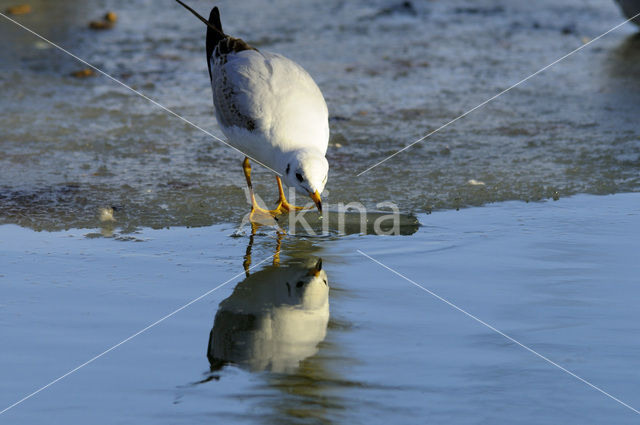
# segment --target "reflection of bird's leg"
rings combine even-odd
[[[244,257],[243,266],[245,271],[246,277],[249,277],[250,273],[249,272],[251,264],[251,256],[252,246],[254,242],[254,238],[256,231],[258,227],[253,223],[251,223],[252,232],[251,233],[248,246],[247,245],[246,252]]]
[[[250,277],[250,271],[252,259],[252,248],[257,230],[260,226],[254,223],[251,223],[251,233],[244,257],[243,265],[245,272],[246,277]],[[277,231],[276,246],[275,252],[273,256],[273,266],[280,266],[280,253],[281,249],[282,241],[286,233]]]
[[[276,247],[276,251],[273,257],[273,265],[275,266],[279,266],[280,264],[280,255],[282,240],[285,234],[281,232],[277,232]]]
[[[305,207],[300,207],[290,204],[287,200],[285,196],[284,191],[280,177],[276,174],[277,185],[278,183],[279,197],[278,202],[275,211],[279,211],[280,214],[288,212],[293,210],[297,211],[305,209]],[[309,207],[312,208],[314,207]]]

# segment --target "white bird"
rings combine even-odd
[[[233,363],[253,371],[269,370],[278,373],[287,373],[295,371],[303,360],[318,352],[318,345],[326,336],[329,314],[329,290],[326,273],[322,268],[322,260],[310,258],[305,263],[280,267],[270,266],[251,275],[237,285],[232,294],[220,303],[210,335],[207,353],[212,369],[216,370],[228,363]]]
[[[302,209],[288,203],[285,197],[282,182],[311,197],[318,209],[322,211],[321,194],[327,181],[329,164],[326,158],[329,136],[328,111],[323,95],[309,74],[297,63],[278,54],[260,51],[242,40],[227,35],[223,32],[218,7],[212,8],[208,22],[180,0],[176,0],[207,25],[206,44],[206,54],[217,120],[229,143],[245,154],[243,167],[252,202],[252,213],[267,213],[274,216],[296,209]],[[249,158],[256,160],[282,176],[276,175],[279,193],[279,202],[275,210],[264,210],[256,204],[250,177],[251,169]]]

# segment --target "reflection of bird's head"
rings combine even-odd
[[[320,211],[322,210],[320,195],[324,189],[328,178],[328,173],[329,167],[328,162],[324,155],[317,151],[313,150],[302,150],[293,154],[286,164],[282,178],[287,186],[293,187],[299,192],[310,196]]]
[[[308,266],[308,271],[295,282],[295,287],[301,303],[301,307],[305,309],[316,309],[320,308],[326,304],[328,300],[328,285],[327,274],[322,268],[322,259],[317,259],[312,266]]]

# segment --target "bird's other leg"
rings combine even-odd
[[[280,214],[286,213],[290,211],[297,211],[305,209],[305,207],[301,207],[295,206],[289,203],[286,198],[284,192],[283,186],[280,177],[276,175],[277,184],[278,184],[279,197],[275,211],[279,211]]]
[[[252,211],[256,203],[252,185],[251,178],[251,167],[248,156],[247,158],[246,156],[243,162],[243,169],[246,180],[250,195],[252,206]]]
[[[250,220],[253,224],[255,222],[267,225],[271,225],[275,224],[273,218],[277,215],[273,212],[260,207],[257,202],[254,193],[251,180],[251,167],[248,156],[244,158],[243,165],[243,169],[249,191],[252,206],[250,216]]]

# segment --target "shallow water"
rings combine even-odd
[[[628,24],[379,167],[355,179],[355,174],[511,85],[624,20],[613,1],[501,1],[416,1],[410,8],[389,0],[308,2],[303,6],[280,0],[272,3],[220,1],[225,30],[262,48],[286,54],[307,68],[325,93],[331,116],[329,203],[360,201],[370,208],[387,199],[414,213],[508,200],[537,200],[583,192],[601,194],[638,190],[640,159],[638,104],[640,100],[640,45],[635,26]],[[85,66],[2,18],[0,60],[0,221],[38,229],[91,228],[98,226],[98,209],[117,205],[119,222],[124,228],[209,225],[239,220],[246,211],[240,155],[102,76],[78,79],[69,75]],[[203,49],[204,28],[177,4],[146,1],[91,0],[83,2],[34,0],[32,13],[16,19],[220,137],[214,118]],[[108,10],[117,11],[120,21],[109,31],[91,31],[86,24]],[[270,201],[276,197],[272,176],[256,167],[258,194]],[[193,0],[193,6],[204,14],[211,2]],[[469,185],[471,178],[486,184]],[[0,9],[13,2],[1,0]]]
[[[472,423],[636,423],[638,415],[361,255],[359,249],[637,409],[640,405],[640,378],[636,364],[640,353],[637,254],[640,247],[640,195],[619,194],[611,196],[581,196],[539,203],[512,202],[418,216],[423,226],[411,236],[349,236],[325,238],[283,237],[278,266],[272,264],[278,241],[274,234],[256,235],[248,252],[249,237],[232,237],[234,225],[139,231],[133,240],[87,237],[101,229],[41,233],[11,225],[0,227],[1,285],[3,294],[0,306],[0,408],[9,405],[197,297],[223,284],[212,293],[0,416],[0,423],[201,423],[212,420],[227,423]],[[210,364],[207,356],[214,319],[226,351]],[[318,258],[322,258],[322,275],[308,277]],[[300,320],[314,332],[296,332]],[[323,293],[325,275],[330,291]]]

